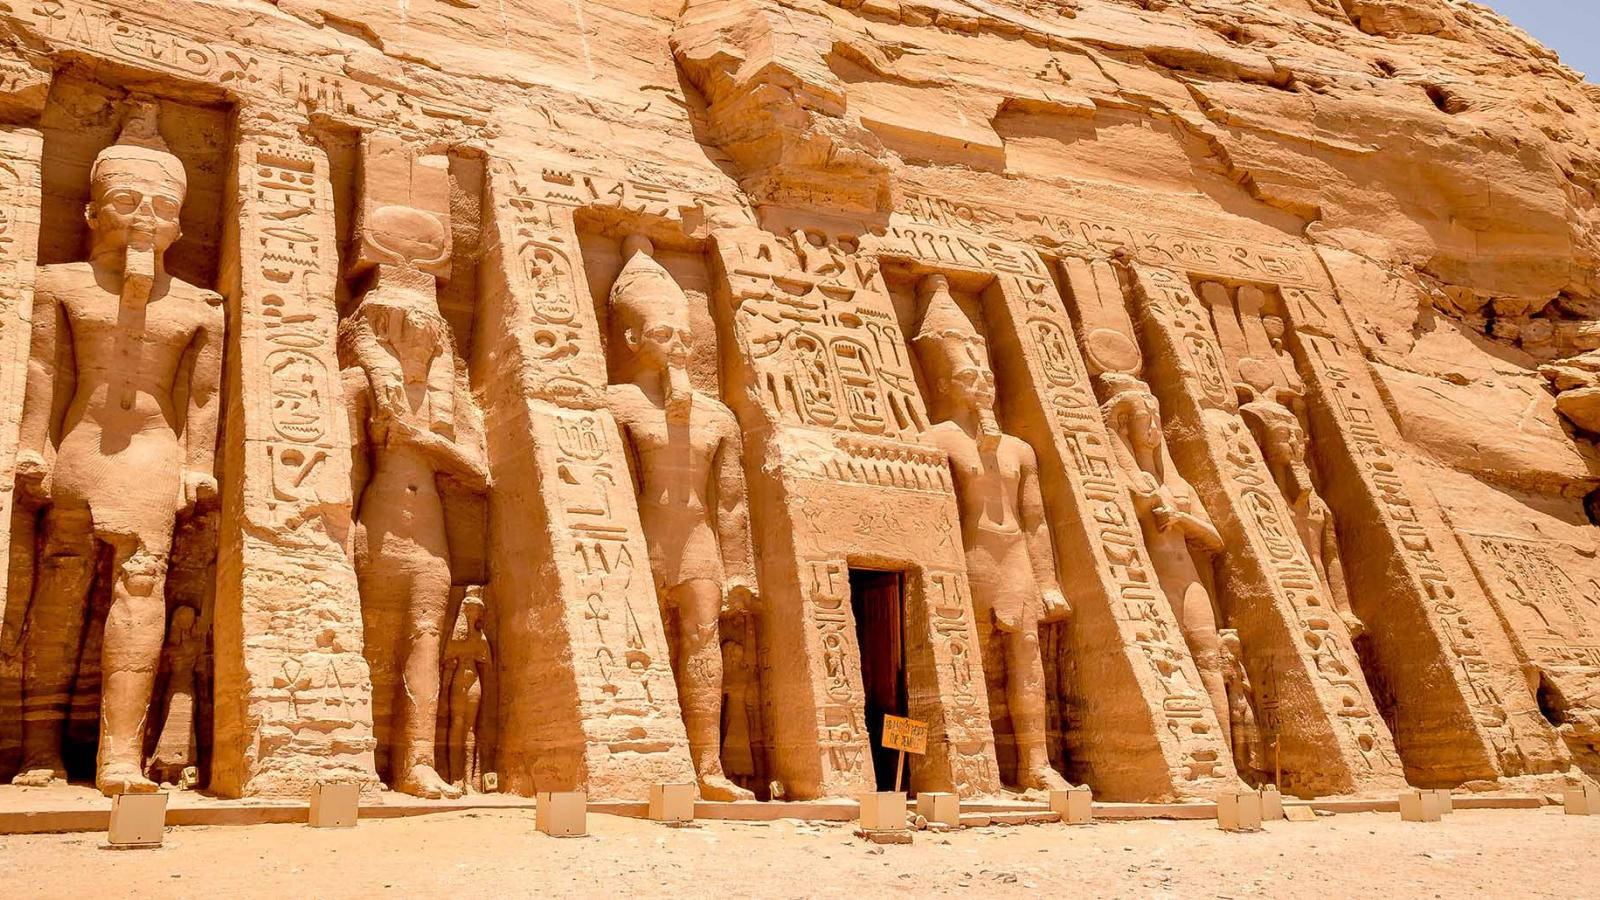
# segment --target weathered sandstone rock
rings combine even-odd
[[[983,795],[1089,786],[1101,800],[1202,799],[1270,783],[1299,796],[1546,785],[1600,770],[1600,89],[1482,5],[1461,0],[692,0],[688,2],[48,0],[0,10],[0,536],[0,775],[28,785],[92,779],[107,793],[150,790],[197,766],[202,787],[227,796],[298,796],[332,779],[435,797],[497,789],[643,799],[652,785],[696,782],[705,799],[800,799],[892,789],[895,756],[880,746],[886,714],[925,721],[930,744],[909,763],[910,790]]]

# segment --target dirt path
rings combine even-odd
[[[849,826],[780,821],[766,824],[711,822],[680,829],[613,816],[591,816],[587,839],[554,839],[535,833],[531,814],[517,811],[482,811],[364,822],[354,830],[313,830],[297,825],[172,828],[161,850],[102,851],[102,835],[0,836],[0,894],[8,898],[85,896],[238,897],[494,896],[865,897],[957,893],[1000,897],[1029,895],[1322,898],[1360,893],[1386,897],[1600,897],[1600,817],[1577,818],[1546,810],[1459,811],[1439,825],[1402,824],[1394,814],[1346,814],[1303,824],[1275,822],[1262,834],[1227,835],[1207,823],[1157,821],[970,829],[952,834],[919,833],[913,846],[876,847],[853,837]]]

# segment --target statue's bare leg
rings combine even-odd
[[[1017,769],[1020,786],[1025,789],[1066,790],[1070,784],[1050,765],[1046,741],[1046,716],[1043,668],[1037,626],[1026,622],[1022,628],[1005,633],[1008,703],[1017,749]]]
[[[681,707],[702,798],[709,801],[754,800],[754,794],[734,784],[725,776],[721,761],[721,709],[723,689],[723,670],[719,623],[721,604],[721,586],[709,580],[696,579],[673,588],[669,595],[669,602],[677,612],[676,652],[672,654]]]
[[[471,730],[476,721],[481,695],[481,686],[475,669],[463,663],[452,676],[447,736],[448,770],[451,782],[465,791],[470,791],[473,773],[471,763],[473,746]]]
[[[407,610],[403,661],[401,671],[403,688],[393,732],[394,744],[391,760],[399,791],[425,798],[460,797],[462,792],[444,780],[436,770],[436,740],[443,634],[449,601],[449,578],[447,565],[441,558],[433,571],[413,571],[399,581],[399,598]]]
[[[1196,664],[1203,685],[1225,735],[1231,745],[1231,711],[1223,673],[1220,640],[1210,597],[1201,582],[1191,582],[1185,589],[1184,596],[1176,604],[1181,632]],[[1243,762],[1236,760],[1236,765],[1243,766]]]
[[[112,601],[105,623],[102,651],[101,731],[96,778],[97,787],[106,795],[154,792],[158,787],[142,773],[143,741],[154,681],[165,636],[166,615],[164,589],[168,561],[164,543],[160,552],[149,550],[143,541],[133,536],[113,536],[107,539],[114,547]]]
[[[23,764],[12,783],[29,786],[45,786],[67,777],[61,755],[65,724],[78,667],[97,552],[88,508],[51,508],[45,515],[43,544],[25,636],[22,681],[23,725]]]

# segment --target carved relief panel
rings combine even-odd
[[[1349,634],[1297,533],[1292,513],[1235,402],[1232,376],[1209,314],[1186,279],[1169,271],[1135,264],[1132,277],[1157,391],[1164,405],[1174,457],[1201,494],[1228,547],[1219,594],[1230,601],[1222,611],[1230,625],[1237,628],[1256,693],[1260,727],[1275,744],[1274,755],[1281,762],[1283,791],[1304,794],[1399,783],[1402,777],[1392,741],[1363,678]],[[1268,598],[1245,604],[1245,597]]]

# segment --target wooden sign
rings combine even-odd
[[[928,724],[922,721],[890,715],[885,715],[883,725],[882,746],[920,755],[926,752],[928,737]]]

